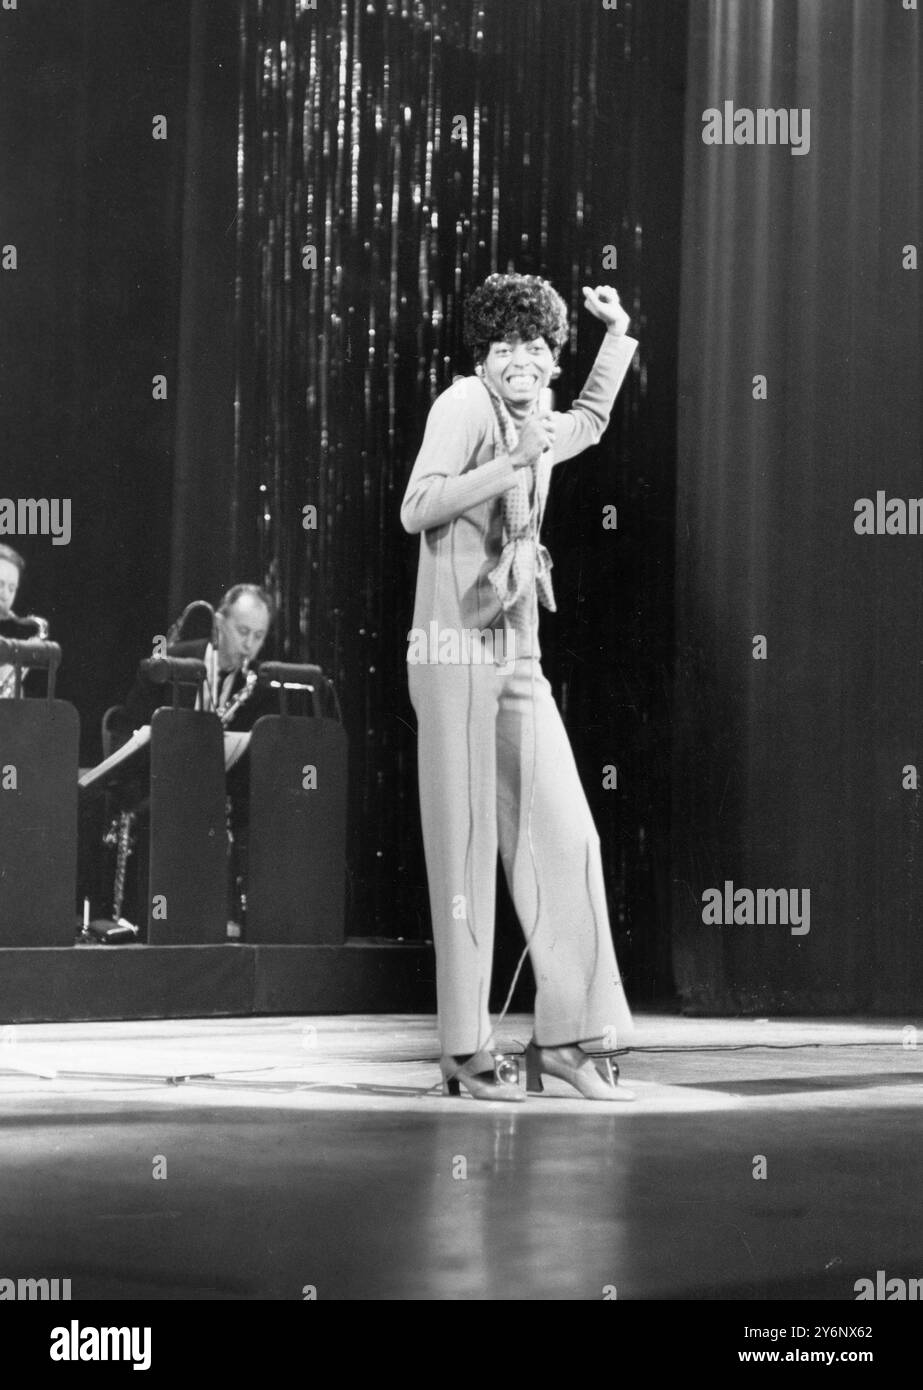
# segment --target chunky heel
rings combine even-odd
[[[541,1053],[534,1041],[528,1044],[526,1052],[526,1088],[528,1093],[533,1094],[543,1093],[544,1088],[541,1076]]]
[[[439,1061],[443,1077],[443,1095],[460,1097],[462,1085],[471,1098],[486,1101],[519,1103],[525,1101],[525,1095],[512,1078],[514,1068],[510,1066],[510,1058],[505,1054],[496,1054],[494,1073],[473,1073],[468,1064],[452,1056],[444,1057]],[[518,1077],[518,1066],[514,1069]]]

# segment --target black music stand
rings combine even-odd
[[[150,829],[148,919],[148,940],[151,945],[218,944],[227,941],[227,839],[223,731],[216,714],[174,707],[157,709],[152,719],[150,753]]]
[[[0,699],[0,947],[19,946],[43,947],[72,946],[77,862],[77,775],[79,751],[79,715],[71,703],[54,699],[55,677],[62,650],[55,642],[0,640],[0,659],[17,667],[48,669],[48,685],[45,699]]]
[[[123,811],[135,811],[147,824],[147,902],[139,905],[138,921],[147,920],[147,941],[153,945],[219,944],[227,941],[227,837],[223,730],[216,714],[178,707],[180,685],[199,687],[206,676],[204,662],[187,658],[148,658],[140,667],[154,684],[173,684],[173,705],[155,709],[149,731],[139,731],[121,748],[80,780],[85,799],[108,792]]]
[[[249,745],[250,777],[250,831],[246,939],[251,944],[342,944],[345,938],[345,862],[348,744],[343,724],[336,718],[294,716],[287,713],[287,690],[308,689],[315,696],[314,707],[320,709],[320,691],[334,693],[319,668],[263,662],[260,668],[260,682],[279,687],[281,714],[261,717],[254,726]],[[304,769],[316,770],[316,787],[309,786],[315,777]]]

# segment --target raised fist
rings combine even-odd
[[[626,333],[630,323],[630,318],[626,311],[622,308],[618,294],[613,287],[602,285],[595,288],[583,287],[585,306],[591,314],[605,324],[608,331],[617,337]]]

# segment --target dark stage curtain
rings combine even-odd
[[[168,602],[176,392],[189,20],[189,0],[45,0],[0,11],[0,146],[2,153],[2,244],[17,246],[17,268],[0,271],[0,398],[3,426],[0,491],[4,498],[67,499],[73,522],[67,544],[55,545],[48,535],[0,536],[24,554],[27,566],[17,606],[47,616],[64,652],[57,693],[77,706],[81,721],[81,761],[90,764],[101,757],[100,720],[104,708],[123,697],[141,657],[169,621]],[[154,398],[153,376],[166,376],[167,398]],[[165,139],[153,139],[155,115],[166,118]]]
[[[351,745],[351,932],[417,937],[429,932],[418,821],[413,713],[406,693],[405,658],[418,546],[398,525],[402,494],[434,396],[470,365],[461,349],[461,306],[465,293],[494,268],[548,274],[575,309],[575,329],[558,396],[563,405],[577,392],[598,345],[599,325],[577,314],[582,283],[615,282],[644,344],[605,443],[557,479],[547,521],[560,613],[542,640],[600,825],[618,941],[637,992],[669,988],[666,851],[675,439],[675,367],[685,7],[671,0],[605,9],[595,0],[531,0],[523,5],[434,0],[346,0],[313,8],[296,0],[244,0],[240,7],[239,102],[232,145],[217,152],[238,175],[235,194],[218,185],[197,227],[184,224],[184,313],[204,296],[213,319],[189,318],[178,438],[173,567],[174,606],[230,578],[262,579],[279,599],[278,654],[321,662],[341,691]],[[188,151],[193,156],[204,107],[190,101]],[[197,397],[205,371],[218,396],[201,416]],[[619,766],[619,792],[601,789],[605,764]],[[619,507],[619,531],[602,530],[602,507]],[[226,254],[234,237],[237,275],[231,287]],[[604,269],[605,247],[615,247],[618,268]]]
[[[239,98],[239,41],[238,6],[228,0],[187,0],[189,79],[184,101],[185,139],[182,178],[182,241],[178,265],[183,287],[177,324],[178,381],[174,462],[169,611],[175,617],[192,599],[203,598],[214,604],[225,590],[244,576],[239,569],[235,527],[234,364],[237,170],[233,155]]]
[[[683,264],[677,578],[678,659],[675,704],[674,915],[676,977],[687,1007],[696,1011],[919,1010],[923,964],[923,854],[920,795],[903,769],[922,764],[923,535],[859,535],[854,528],[856,500],[921,496],[919,279],[906,246],[920,243],[919,15],[895,2],[825,0],[703,0],[691,7]],[[782,146],[703,143],[703,112],[727,101],[739,108],[809,108],[811,150],[799,155]],[[730,881],[736,889],[810,889],[810,931],[796,937],[786,925],[704,925],[702,893]],[[756,634],[767,640],[767,660],[752,659]],[[768,399],[755,399],[757,374],[766,376]]]

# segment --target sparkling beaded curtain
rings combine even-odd
[[[417,545],[398,525],[400,500],[433,397],[470,365],[462,348],[460,305],[467,290],[496,268],[548,274],[574,310],[574,343],[581,284],[614,278],[602,270],[603,248],[617,243],[619,292],[638,324],[641,227],[629,195],[637,179],[641,119],[633,113],[643,76],[631,57],[636,9],[625,0],[615,13],[594,0],[374,0],[241,0],[239,111],[236,454],[238,551],[260,570],[280,603],[279,639],[285,656],[319,661],[338,684],[351,743],[351,932],[409,936],[427,933],[418,824],[413,713],[406,695],[405,636],[410,625]],[[568,353],[558,402],[574,395],[599,340],[584,327],[578,353]],[[644,384],[635,378],[619,408],[627,420]]]

